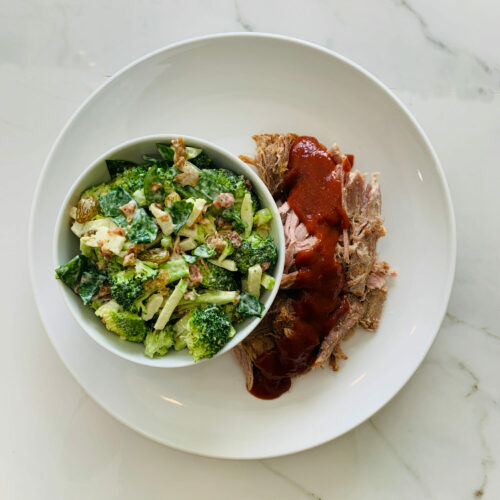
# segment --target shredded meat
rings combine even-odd
[[[345,336],[359,321],[363,313],[363,305],[355,296],[351,295],[348,297],[349,305],[349,310],[339,321],[323,340],[321,344],[319,352],[313,366],[319,366],[329,359],[333,352],[335,347],[342,341]]]
[[[366,185],[366,176],[357,171],[349,171],[353,158],[343,154],[335,143],[328,151],[337,166],[334,174],[342,183],[342,205],[349,218],[350,227],[341,233],[334,257],[343,267],[348,288],[347,298],[350,308],[323,340],[319,347],[314,366],[319,366],[328,362],[333,370],[337,370],[339,361],[347,358],[341,347],[342,341],[353,333],[358,325],[369,331],[375,331],[379,325],[383,306],[387,295],[386,277],[398,274],[385,262],[377,260],[376,245],[379,238],[385,235],[381,210],[381,195],[376,173]],[[245,162],[255,165],[260,175],[275,198],[284,228],[285,238],[285,264],[280,286],[281,290],[293,288],[298,272],[295,266],[295,257],[298,252],[311,249],[317,242],[316,238],[309,234],[306,227],[283,198],[283,177],[287,170],[289,150],[297,136],[293,134],[264,134],[254,136],[257,148],[256,158],[243,157]],[[255,331],[233,350],[234,354],[245,374],[248,390],[252,388],[254,377],[253,363],[258,356],[276,345],[276,339],[293,334],[295,317],[292,300],[285,291],[280,291],[275,301]]]
[[[292,288],[298,275],[298,271],[295,271],[290,273],[282,275],[280,286],[281,289],[287,289]]]
[[[359,322],[360,325],[365,329],[369,331],[376,331],[379,325],[384,303],[387,295],[387,288],[372,289],[368,292],[363,303],[363,315]]]
[[[254,160],[259,175],[265,183],[273,196],[279,195],[283,187],[283,177],[287,168],[290,149],[298,135],[290,133],[288,134],[263,134],[253,136],[257,149],[257,153]]]

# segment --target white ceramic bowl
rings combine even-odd
[[[164,135],[145,136],[120,144],[103,154],[86,169],[74,183],[62,205],[58,218],[54,235],[54,267],[64,264],[79,253],[79,240],[71,231],[69,225],[69,209],[76,205],[82,192],[87,188],[110,180],[105,159],[123,159],[141,163],[143,154],[156,154],[156,143],[168,143],[180,135]],[[187,350],[169,352],[166,356],[152,359],[144,355],[144,345],[126,341],[106,329],[94,312],[84,305],[79,297],[59,280],[59,287],[69,309],[83,330],[100,345],[116,355],[139,364],[168,368],[193,365],[194,361]],[[284,233],[275,201],[265,185],[252,168],[247,165],[236,156],[224,149],[210,142],[197,138],[183,135],[186,145],[201,148],[212,158],[216,167],[230,170],[249,179],[263,206],[270,208],[273,214],[271,225],[271,235],[279,248],[277,264],[269,271],[276,280],[277,285],[270,291],[264,290],[260,299],[267,311],[275,298],[282,275],[284,259]],[[253,317],[247,319],[236,326],[236,334],[216,356],[233,348],[254,330],[262,318]]]

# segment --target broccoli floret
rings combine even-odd
[[[101,184],[97,186],[91,187],[86,190],[81,194],[81,198],[86,198],[92,196],[99,198],[109,192],[110,190],[119,186],[123,187],[131,195],[138,190],[142,189],[144,184],[144,179],[150,165],[141,165],[126,169],[116,175],[111,182]],[[99,214],[103,211],[99,209]]]
[[[137,279],[133,268],[118,272],[110,276],[109,281],[111,290],[111,294],[114,300],[125,309],[131,309],[135,300],[140,297],[143,292],[141,281]]]
[[[277,260],[278,252],[277,247],[270,235],[264,238],[253,232],[248,238],[243,239],[242,243],[233,256],[233,258],[238,268],[241,272],[246,273],[250,267],[256,264],[260,264],[269,263],[271,266],[275,264]]]
[[[234,333],[234,329],[231,324],[225,312],[219,307],[215,305],[208,305],[204,307],[195,309],[189,316],[185,330],[181,334],[195,362],[205,358],[211,358],[224,347]],[[184,318],[179,321],[185,321]]]
[[[200,270],[203,277],[201,284],[202,287],[218,290],[236,291],[240,288],[237,281],[234,276],[235,273],[233,273],[223,268],[206,262],[207,268],[200,266]]]
[[[128,169],[127,169],[117,175],[111,184],[110,188],[114,187],[121,186],[125,189],[132,195],[136,191],[144,187],[144,180],[149,169],[150,165],[141,165]]]
[[[239,209],[233,205],[228,208],[224,208],[221,213],[222,218],[226,220],[231,222],[233,229],[239,233],[244,233],[246,226],[241,217],[241,214]]]
[[[151,267],[139,260],[137,260],[135,266],[135,275],[138,280],[142,283],[149,279],[153,279],[158,275],[158,270]]]
[[[145,349],[145,354],[151,358],[156,357],[164,356],[175,343],[175,333],[173,328],[171,325],[167,325],[167,327],[160,331],[150,331],[148,332],[144,341]]]
[[[190,159],[190,162],[194,164],[196,166],[201,169],[210,168],[210,167],[212,163],[212,159],[203,151],[195,157]]]
[[[127,311],[123,311],[119,305],[114,301],[110,301],[100,307],[96,312],[96,316],[101,318],[107,329],[115,333],[126,340],[139,343],[143,342],[149,330],[145,322],[136,314]]]

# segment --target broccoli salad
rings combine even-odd
[[[144,353],[151,358],[165,355],[172,349],[179,350],[187,348],[195,361],[214,356],[235,335],[235,325],[247,318],[262,315],[264,307],[259,300],[262,288],[270,290],[275,286],[275,280],[268,272],[277,261],[278,250],[269,233],[272,216],[270,209],[261,207],[249,181],[227,170],[216,167],[210,157],[201,149],[185,146],[183,139],[178,137],[168,144],[157,144],[157,154],[144,156],[141,164],[123,160],[106,160],[111,178],[109,182],[89,188],[81,194],[77,206],[71,209],[71,230],[80,240],[80,253],[55,271],[57,278],[79,295],[84,304],[93,309],[108,330],[131,342],[144,343]]]

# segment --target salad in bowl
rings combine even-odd
[[[267,192],[263,201],[262,192],[266,190],[259,178],[237,159],[239,171],[230,170],[227,163],[216,161],[204,148],[186,144],[181,136],[157,143],[153,149],[140,141],[135,144],[134,154],[144,150],[139,161],[130,161],[130,151],[122,158],[117,158],[120,149],[104,161],[109,175],[105,182],[93,183],[71,197],[63,211],[59,232],[72,232],[80,250],[70,259],[60,264],[62,252],[58,252],[57,278],[99,319],[107,331],[125,341],[143,346],[143,358],[152,360],[181,351],[188,352],[193,362],[212,357],[234,343],[235,333],[243,331],[242,340],[257,324],[274,297],[281,274],[279,240],[281,225],[271,195]]]

